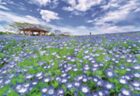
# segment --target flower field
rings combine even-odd
[[[0,96],[140,96],[140,33],[125,33],[123,34],[102,35],[92,36],[82,36],[72,37],[64,36],[60,37],[50,36],[34,37],[11,35],[1,35],[0,38]]]

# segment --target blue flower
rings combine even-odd
[[[121,88],[121,93],[125,96],[131,96],[131,92],[128,90],[124,88],[122,90]]]
[[[81,91],[84,93],[88,93],[90,91],[88,87],[86,86],[81,86]]]

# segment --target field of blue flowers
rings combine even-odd
[[[74,37],[62,36],[51,36],[33,37],[13,35],[1,35],[0,38],[0,96],[140,96],[140,33],[128,33],[124,34],[101,35],[93,36],[80,36]]]

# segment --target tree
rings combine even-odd
[[[11,28],[12,29],[15,31],[20,32],[20,29],[27,28],[29,28],[35,26],[34,24],[28,23],[15,22],[9,25]]]

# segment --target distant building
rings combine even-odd
[[[25,35],[32,36],[43,36],[48,35],[49,32],[40,28],[22,28],[24,29],[20,29],[20,33]]]

